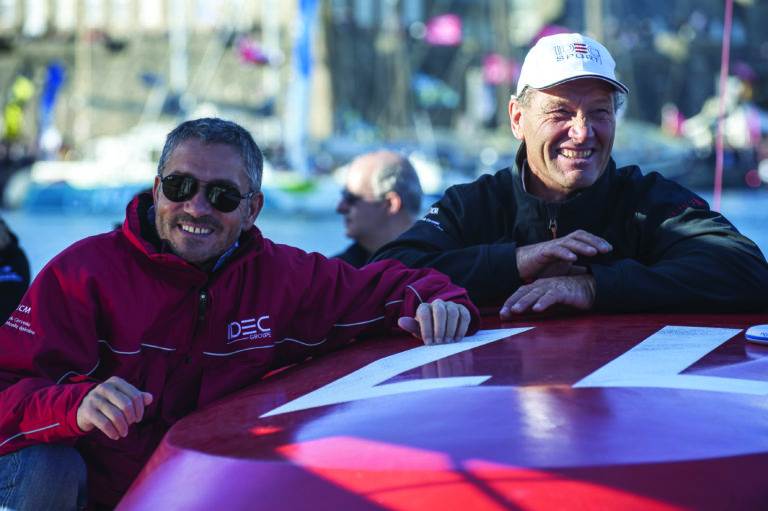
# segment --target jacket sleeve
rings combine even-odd
[[[77,428],[76,411],[85,394],[93,388],[94,383],[83,381],[84,375],[95,368],[97,361],[97,341],[87,346],[83,340],[95,339],[93,305],[84,301],[84,286],[62,280],[54,266],[49,265],[42,270],[13,314],[0,330],[0,455],[37,443],[73,443],[78,435],[85,434]]]
[[[498,218],[483,218],[487,208],[471,208],[480,201],[495,203],[488,190],[481,190],[470,196],[466,196],[466,187],[455,186],[448,189],[443,197],[433,205],[428,214],[395,240],[383,246],[372,256],[371,261],[381,261],[387,259],[397,259],[410,268],[433,268],[449,276],[453,283],[466,289],[471,300],[477,303],[487,302],[509,294],[522,284],[516,264],[516,244],[506,233],[497,231],[500,223]],[[497,216],[504,215],[503,210],[491,212]]]
[[[618,258],[604,264],[594,264],[590,267],[596,282],[596,309],[634,311],[655,309],[676,312],[737,312],[760,311],[768,309],[768,264],[756,244],[744,236],[722,215],[710,210],[706,202],[692,194],[676,203],[659,205],[657,196],[652,207],[647,200],[633,220],[638,246],[636,255]]]
[[[480,318],[478,310],[468,298],[464,289],[452,284],[447,277],[432,269],[413,270],[394,260],[382,261],[357,269],[339,260],[326,258],[318,254],[310,254],[308,263],[301,272],[308,283],[291,317],[290,323],[282,326],[288,339],[301,342],[278,342],[276,366],[281,366],[339,346],[352,339],[383,334],[404,333],[397,325],[399,317],[413,317],[420,303],[429,303],[437,299],[459,303],[467,307],[471,316],[471,323],[467,335],[475,333],[480,327]]]

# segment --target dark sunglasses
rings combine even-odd
[[[197,194],[200,182],[205,184],[205,197],[212,207],[221,212],[227,213],[235,210],[239,205],[242,199],[251,198],[255,192],[250,192],[244,195],[240,195],[239,191],[235,187],[222,184],[212,183],[196,179],[189,176],[177,175],[171,174],[160,179],[162,184],[162,190],[164,195],[170,200],[174,202],[184,202],[189,200]]]
[[[350,206],[354,205],[359,201],[364,201],[367,199],[361,195],[355,194],[351,192],[345,188],[341,189],[342,200],[344,201]],[[378,202],[382,199],[369,199],[373,202]]]

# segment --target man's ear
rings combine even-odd
[[[155,179],[153,187],[153,194],[154,202],[155,206],[157,206],[159,197],[159,188],[162,184],[160,176],[155,176]]]
[[[524,140],[524,134],[521,125],[521,119],[523,112],[517,98],[513,97],[509,101],[509,112],[511,128],[514,136],[521,141]]]
[[[398,193],[394,191],[390,191],[385,194],[384,199],[387,207],[387,211],[391,214],[395,214],[399,212],[402,208],[402,198]]]
[[[249,207],[248,213],[245,217],[243,225],[243,231],[249,230],[254,224],[264,205],[264,194],[260,191],[255,193],[250,198],[248,203]]]

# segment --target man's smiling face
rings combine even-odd
[[[159,175],[155,180],[154,193],[156,212],[156,227],[160,238],[164,240],[170,252],[178,256],[202,271],[210,271],[222,255],[234,245],[241,232],[251,228],[263,205],[263,195],[259,191],[249,199],[243,199],[234,211],[225,213],[217,210],[208,202],[205,192],[206,183],[224,184],[236,188],[242,196],[250,191],[250,184],[244,172],[242,158],[234,148],[229,145],[220,143],[205,143],[193,137],[180,143],[170,156],[164,171],[164,177],[173,174],[192,177],[203,182],[198,183],[197,193],[186,201],[174,203],[163,194]]]
[[[526,143],[528,164],[531,170],[530,192],[546,200],[562,201],[594,183],[603,173],[608,164],[615,136],[614,88],[603,80],[584,78],[564,83],[544,90],[530,90],[526,106],[513,99],[510,105],[510,116],[513,134]]]

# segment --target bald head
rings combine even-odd
[[[369,251],[373,251],[394,238],[412,225],[421,210],[422,192],[418,176],[408,159],[392,151],[380,150],[359,156],[350,163],[348,168],[345,187],[347,192],[337,206],[337,211],[345,216],[346,231],[347,236],[354,239]]]
[[[398,193],[402,201],[402,208],[410,217],[417,217],[421,210],[422,192],[418,175],[408,159],[394,152],[386,150],[381,150],[362,155],[355,159],[349,166],[348,180],[355,179],[369,189],[372,197],[380,199],[390,192]]]

